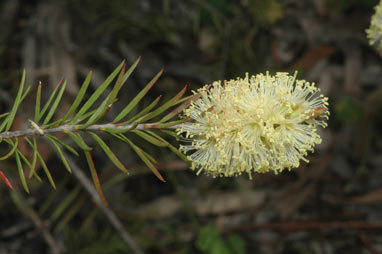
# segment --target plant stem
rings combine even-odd
[[[102,131],[107,129],[120,131],[133,129],[140,130],[156,128],[160,123],[153,123],[139,124],[133,123],[125,125],[113,124],[112,122],[107,124],[97,124],[91,125],[85,128],[82,128],[83,125],[64,125],[57,127],[42,129],[44,128],[33,128],[22,130],[11,131],[5,132],[0,133],[0,139],[7,139],[15,137],[39,135],[42,136],[46,133],[66,132],[85,131]],[[169,129],[175,129],[179,127],[179,125],[171,126],[165,128]]]

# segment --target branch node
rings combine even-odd
[[[45,134],[42,128],[41,128],[33,121],[29,119],[28,120],[31,124],[34,129],[36,130],[39,135],[43,135]]]

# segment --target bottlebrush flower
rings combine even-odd
[[[317,94],[319,90],[315,85],[303,80],[296,80],[296,76],[291,76],[287,73],[277,73],[274,77],[267,73],[249,77],[247,73],[245,78],[221,82],[216,80],[211,86],[207,85],[197,91],[200,95],[199,99],[192,102],[189,107],[184,110],[184,116],[191,120],[183,124],[176,130],[178,134],[183,134],[182,138],[186,144],[180,146],[180,150],[186,154],[191,163],[191,168],[199,173],[203,171],[207,174],[214,177],[221,176],[227,177],[240,175],[244,172],[249,174],[250,179],[253,172],[265,173],[269,171],[280,172],[285,168],[289,169],[298,167],[301,159],[308,162],[306,158],[308,151],[313,151],[315,144],[321,143],[321,139],[317,132],[317,126],[327,126],[323,119],[328,119],[328,98]]]
[[[370,28],[365,30],[366,33],[369,40],[370,45],[377,43],[375,42],[379,42],[378,49],[382,51],[382,4],[382,0],[381,0],[377,6],[375,8],[375,14],[371,17],[371,21]]]

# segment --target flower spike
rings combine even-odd
[[[189,117],[193,121],[182,124],[177,130],[177,134],[183,134],[184,145],[180,146],[181,151],[186,154],[191,162],[191,168],[197,170],[197,174],[204,171],[207,175],[228,177],[240,175],[246,172],[250,177],[253,172],[265,173],[269,171],[280,172],[286,168],[290,169],[298,167],[301,160],[307,161],[306,157],[309,150],[313,151],[315,144],[321,143],[321,139],[317,132],[317,126],[328,126],[324,120],[329,118],[328,98],[316,94],[320,91],[315,85],[303,80],[296,80],[296,75],[292,76],[287,73],[278,73],[274,76],[267,73],[249,77],[247,73],[245,77],[222,82],[218,81],[214,82],[210,88],[206,86],[198,90],[200,98],[192,102],[190,106],[184,110],[184,117]]]

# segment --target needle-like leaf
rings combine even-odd
[[[16,152],[15,157],[20,179],[23,187],[26,192],[29,193],[29,189],[27,185],[24,173],[24,169],[23,169],[21,161],[19,155],[20,154]]]
[[[162,176],[156,167],[154,166],[150,160],[143,151],[142,149],[137,146],[127,138],[126,139],[126,140],[128,143],[137,154],[142,160],[150,169],[157,177],[159,179],[163,182],[165,182],[164,178]]]
[[[152,131],[148,130],[145,131],[149,133],[153,136],[159,140],[165,143],[166,143],[167,147],[185,162],[189,162],[189,161],[186,156],[175,147],[169,143],[164,139]]]
[[[95,185],[97,191],[101,199],[105,205],[105,206],[109,206],[108,205],[107,201],[103,193],[102,189],[97,172],[96,171],[94,163],[92,158],[90,152],[86,151],[84,151],[87,162],[88,163],[92,178]]]
[[[79,156],[78,152],[73,148],[69,145],[65,143],[58,138],[54,136],[49,134],[45,134],[45,136],[50,138],[57,142],[67,149],[69,151],[74,154],[74,155]]]
[[[190,105],[192,101],[196,100],[196,99],[200,98],[201,94],[195,94],[192,96],[187,100],[180,105],[165,116],[159,121],[162,122],[166,122],[179,114],[182,110]]]
[[[84,128],[96,122],[102,117],[104,116],[104,115],[115,101],[118,93],[122,87],[124,83],[123,82],[125,71],[125,67],[124,65],[122,69],[120,72],[114,87],[107,97],[96,110],[94,114],[90,117],[84,126]]]
[[[91,96],[81,108],[77,114],[75,115],[71,121],[71,123],[76,123],[79,118],[89,110],[89,109],[102,94],[106,88],[107,88],[117,75],[120,71],[123,66],[125,61],[123,61],[106,79],[95,91]]]
[[[61,86],[63,81],[63,79],[61,79],[51,94],[44,106],[40,112],[39,116],[36,120],[35,118],[35,123],[38,123],[44,115],[50,106],[58,90]]]
[[[40,118],[41,102],[41,96],[42,84],[40,81],[37,88],[36,97],[35,108],[35,112],[34,121],[36,123],[38,122]]]
[[[26,73],[24,68],[22,75],[22,78],[20,83],[18,92],[15,99],[12,109],[10,112],[10,113],[7,118],[7,122],[6,124],[5,131],[8,131],[11,127],[13,123],[16,113],[21,102],[21,100],[25,83],[25,79]],[[0,128],[0,131],[2,131],[2,128]]]
[[[53,145],[56,149],[59,156],[65,167],[68,171],[70,173],[72,172],[68,162],[65,157],[60,147],[55,141],[54,139],[48,136],[45,137],[53,144]]]
[[[125,122],[121,123],[123,125],[133,122],[146,114],[157,105],[162,96],[160,95],[150,104],[146,107],[140,112]]]
[[[144,96],[152,87],[163,73],[163,68],[146,86],[142,89],[128,105],[121,111],[113,121],[114,122],[116,123],[122,120],[139,102]]]
[[[29,174],[28,178],[31,178],[33,174],[34,176],[35,170],[37,159],[37,144],[36,139],[37,138],[33,137],[33,143],[26,137],[24,137],[24,138],[30,146],[32,148],[33,152],[33,158]]]
[[[11,150],[5,155],[1,157],[0,156],[0,160],[4,160],[8,158],[16,151],[18,144],[18,139],[16,136],[15,141],[14,145],[12,141],[12,146],[13,146]]]
[[[38,151],[37,152],[37,156],[45,173],[47,176],[49,181],[54,189],[56,189],[56,186],[52,177],[48,168],[47,167],[47,166],[44,160]]]
[[[66,132],[66,133],[77,145],[78,146],[83,150],[87,151],[91,151],[93,149],[87,145],[84,141],[80,135],[81,134],[70,132]]]
[[[98,143],[105,153],[117,168],[121,170],[123,172],[127,174],[128,174],[128,170],[125,167],[119,160],[106,143],[98,136],[94,133],[90,132],[89,133],[97,143]]]
[[[92,71],[90,71],[88,75],[86,77],[76,97],[68,111],[64,117],[63,116],[62,122],[66,121],[75,111],[77,109],[83,98],[90,83],[92,75]]]
[[[65,90],[67,82],[65,80],[59,91],[59,92],[56,98],[47,115],[43,123],[43,125],[49,124],[48,123],[51,119],[56,111],[57,107],[61,100],[63,94]]]
[[[136,134],[147,141],[154,145],[161,147],[166,147],[167,145],[167,144],[157,139],[151,135],[146,133],[146,132],[138,130],[132,130],[131,132],[135,133]]]
[[[169,108],[175,105],[179,99],[183,96],[187,88],[187,86],[185,86],[180,92],[164,104],[155,110],[151,112],[141,119],[139,120],[142,121],[146,121],[151,119],[157,116]]]

